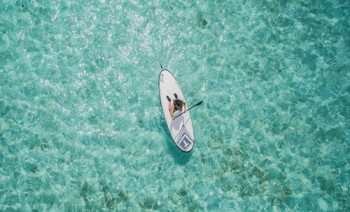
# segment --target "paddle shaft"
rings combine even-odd
[[[186,111],[181,113],[176,116],[175,116],[174,120],[175,119],[188,111],[195,107],[200,105],[200,103],[201,105],[203,101],[201,101],[197,103],[191,107]]]

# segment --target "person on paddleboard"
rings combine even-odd
[[[187,110],[186,102],[182,100],[178,99],[178,97],[176,93],[174,93],[175,99],[174,101],[173,99],[173,103],[171,100],[169,96],[167,96],[167,99],[169,103],[169,111],[172,119],[175,120],[175,119],[174,115],[175,111],[182,111],[183,107],[184,108],[184,112],[188,111]]]

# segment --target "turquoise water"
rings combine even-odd
[[[284,0],[222,1],[127,1],[119,0],[81,1],[0,0],[0,211],[270,211],[350,211],[350,149],[349,145],[350,89],[350,2],[345,0],[288,1]],[[164,119],[158,95],[158,76],[161,64],[172,71],[180,83],[189,105],[204,101],[201,106],[191,110],[196,141],[193,151],[189,154],[182,153],[173,144]]]

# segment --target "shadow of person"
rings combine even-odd
[[[170,135],[169,137],[166,141],[168,145],[168,151],[174,159],[175,162],[179,165],[186,165],[189,161],[192,155],[192,151],[188,153],[181,151],[176,145],[173,141]]]
[[[162,131],[163,131],[167,138],[166,137],[166,142],[168,147],[168,151],[172,157],[173,157],[176,164],[181,165],[186,165],[189,161],[192,155],[192,151],[188,153],[182,151],[178,148],[174,142],[168,129],[167,125],[165,121],[162,121],[161,124]]]

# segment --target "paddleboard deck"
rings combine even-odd
[[[180,87],[173,74],[164,68],[159,75],[159,93],[163,111],[166,122],[170,133],[174,142],[179,149],[184,152],[190,152],[194,145],[194,135],[192,122],[189,111],[188,111],[175,119],[176,120],[172,120],[169,109],[169,104],[167,96],[173,101],[175,98],[174,94],[177,94],[178,98],[186,102],[182,91]],[[177,111],[173,114],[175,116],[181,113],[181,111]]]

